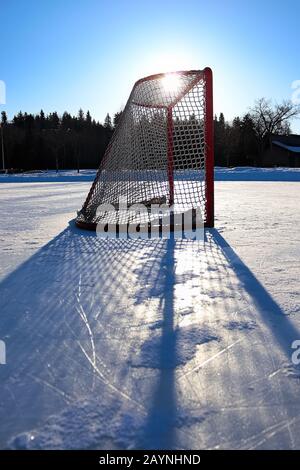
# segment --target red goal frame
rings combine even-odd
[[[170,206],[174,201],[174,183],[173,138],[173,118],[172,111],[174,107],[187,92],[197,83],[202,79],[204,82],[204,123],[205,145],[205,206],[206,210],[205,227],[214,227],[214,135],[213,112],[213,76],[211,68],[207,67],[201,71],[189,70],[191,71],[180,71],[168,73],[163,73],[151,75],[138,80],[134,85],[131,96],[138,85],[144,82],[165,77],[163,76],[175,74],[190,75],[197,73],[196,77],[191,83],[176,100],[167,105],[147,105],[143,104],[142,106],[162,108],[166,109],[167,113],[167,170],[169,186],[169,196]],[[107,148],[94,181],[91,187],[83,207],[82,212],[86,209],[92,196],[96,184],[100,176],[104,163],[109,155],[111,145],[118,130],[119,125],[124,117],[124,112],[119,124]],[[76,220],[76,225],[83,229],[96,230],[97,223],[79,220]],[[133,101],[136,106],[140,104]]]
[[[208,227],[214,227],[214,132],[213,109],[213,77],[212,70],[208,67],[203,70],[205,81],[205,131],[206,153],[206,161],[205,165],[206,177],[206,202],[207,218],[205,224]]]

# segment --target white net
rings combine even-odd
[[[205,74],[201,71],[187,71],[175,73],[154,75],[136,82],[111,141],[101,162],[97,175],[82,209],[77,216],[77,224],[82,225],[86,224],[93,225],[99,223],[105,214],[97,209],[103,204],[112,204],[116,210],[118,222],[124,223],[119,201],[124,201],[129,205],[141,203],[148,207],[152,204],[165,204],[174,208],[174,212],[182,212],[192,209],[200,209],[203,221],[206,221],[206,186],[205,171],[206,155],[205,130],[206,126],[205,111]],[[141,214],[140,221],[151,220],[151,215]]]

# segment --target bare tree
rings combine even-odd
[[[288,134],[290,131],[290,126],[289,122],[291,118],[296,117],[300,112],[300,106],[293,104],[290,100],[285,100],[280,104],[274,104],[269,100],[262,98],[255,102],[254,106],[250,110],[250,115],[254,124],[254,130],[258,141],[260,153],[261,155],[268,138],[273,134]]]
[[[300,106],[293,104],[290,100],[285,100],[280,104],[274,103],[270,100],[262,98],[255,102],[254,106],[250,110],[250,116],[253,122],[253,126],[257,141],[260,159],[261,159],[263,151],[272,134],[280,134],[285,135],[290,133],[290,120],[295,117],[300,113]]]

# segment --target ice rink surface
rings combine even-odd
[[[216,181],[216,229],[206,230],[206,242],[186,240],[100,240],[94,234],[77,229],[72,222],[90,187],[89,181],[18,182],[0,183],[1,215],[0,240],[1,254],[0,277],[0,338],[6,344],[6,365],[0,365],[0,448],[28,449],[76,448],[93,449],[157,448],[190,449],[300,449],[300,366],[295,363],[300,356],[291,344],[300,338],[299,276],[300,238],[300,181],[256,181],[252,173],[249,181]]]

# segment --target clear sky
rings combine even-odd
[[[0,0],[1,43],[0,48],[0,79],[6,82],[6,105],[0,105],[0,110],[6,109],[10,117],[20,110],[36,113],[42,108],[46,112],[67,110],[75,115],[81,106],[85,112],[88,108],[94,117],[102,122],[107,112],[112,114],[124,106],[132,86],[137,79],[149,74],[180,69],[200,69],[210,65],[214,73],[215,112],[223,111],[227,119],[245,113],[256,99],[264,96],[279,101],[292,97],[292,82],[300,79],[299,53],[300,47],[300,2],[295,0],[276,1],[262,0],[243,1],[233,0],[159,0]],[[300,121],[293,123],[293,130],[300,133]]]

